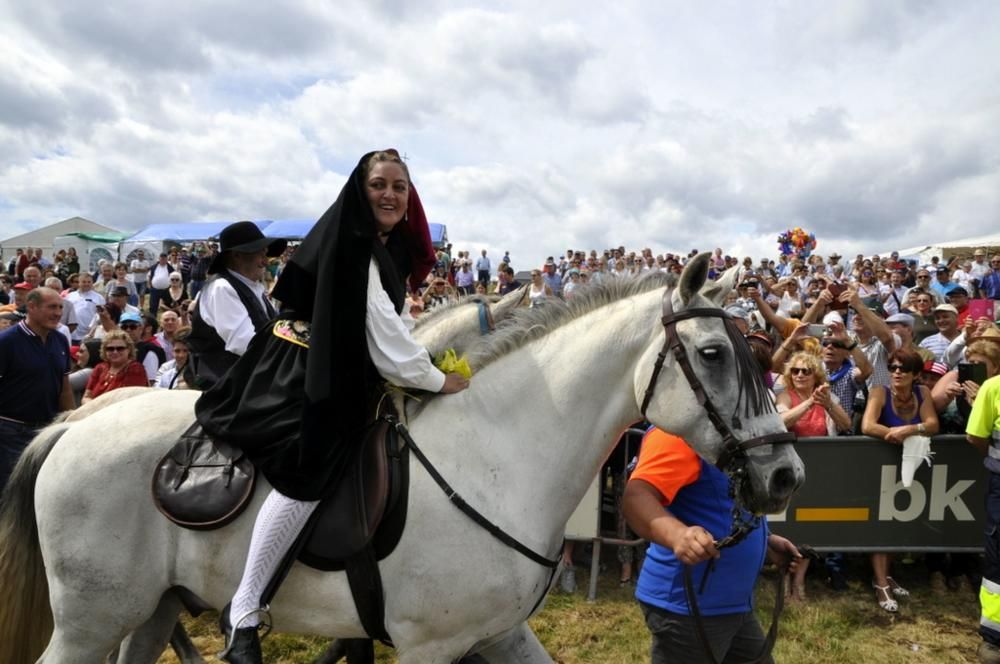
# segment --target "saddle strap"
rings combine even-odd
[[[692,579],[692,567],[684,564],[683,572],[684,589],[693,620],[708,661],[714,664],[719,664],[713,653],[710,640],[705,630],[703,619],[697,601]],[[773,649],[777,638],[778,625],[784,602],[784,568],[779,568],[775,583],[776,594],[771,624],[766,636],[761,652],[750,664],[759,664],[767,660]]]
[[[369,543],[358,553],[346,561],[345,571],[362,625],[368,635],[373,639],[377,639],[392,647],[391,639],[385,628],[385,617],[384,594],[381,576],[373,546]]]

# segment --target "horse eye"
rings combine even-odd
[[[722,353],[718,347],[708,347],[697,350],[702,359],[709,362],[719,361],[722,357]]]

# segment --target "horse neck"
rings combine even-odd
[[[469,389],[453,397],[435,400],[419,418],[421,422],[437,410],[449,433],[441,443],[467,488],[459,492],[511,516],[517,530],[525,531],[524,519],[533,519],[531,532],[561,535],[564,526],[625,428],[640,418],[633,385],[635,363],[649,343],[656,320],[653,312],[661,297],[659,293],[617,302],[578,318],[490,364],[474,376]]]

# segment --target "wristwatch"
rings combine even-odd
[[[925,435],[926,431],[925,425],[922,422],[917,424],[917,431],[919,435]]]

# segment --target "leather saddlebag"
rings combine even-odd
[[[153,500],[158,510],[171,521],[183,527],[196,530],[209,530],[225,526],[239,516],[248,504],[255,488],[255,468],[242,450],[221,442],[215,442],[206,435],[196,422],[159,462],[154,473],[152,484]]]

